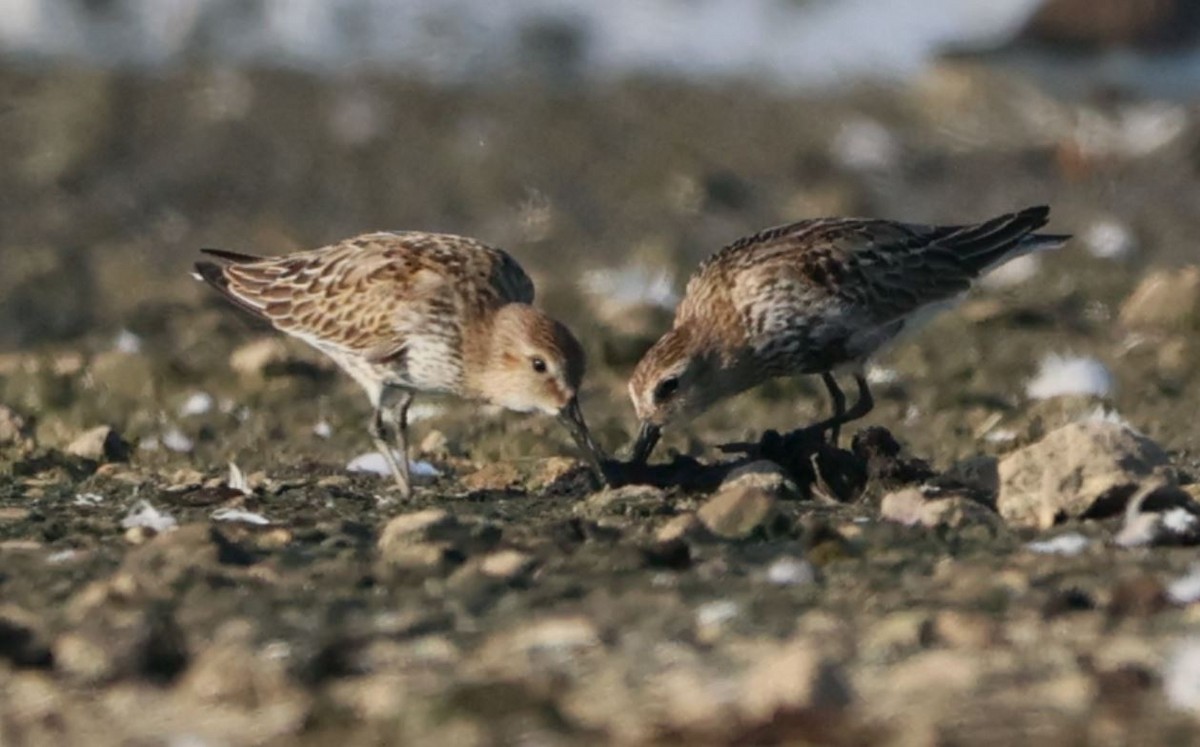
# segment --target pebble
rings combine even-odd
[[[696,608],[695,619],[697,630],[697,635],[703,640],[713,640],[724,630],[726,626],[740,615],[741,609],[739,604],[731,600],[716,600],[701,604]]]
[[[522,474],[516,466],[508,462],[491,462],[462,477],[460,482],[470,492],[496,491],[501,492],[520,487],[523,481]]]
[[[421,511],[397,516],[390,520],[382,532],[378,544],[379,549],[385,552],[395,546],[416,541],[425,541],[439,534],[454,530],[460,525],[457,519],[443,509],[428,509]]]
[[[715,536],[726,539],[744,539],[768,524],[775,514],[776,499],[773,492],[758,487],[735,487],[723,489],[703,504],[698,511],[697,515],[702,524]]]
[[[212,410],[216,404],[213,396],[205,392],[196,392],[189,396],[181,406],[179,412],[181,417],[193,416],[206,414]]]
[[[1027,549],[1034,553],[1067,556],[1079,555],[1091,545],[1091,540],[1082,534],[1076,533],[1067,533],[1048,539],[1031,542],[1026,545]]]
[[[162,446],[173,452],[180,453],[189,453],[193,451],[195,442],[176,426],[172,426],[160,435],[159,440]]]
[[[125,529],[143,528],[151,530],[157,534],[174,528],[177,522],[171,515],[154,507],[148,500],[143,499],[136,502],[129,510],[120,523],[121,527]]]
[[[1006,521],[1018,525],[1045,529],[1065,518],[1078,518],[1092,511],[1098,502],[1114,500],[1113,496],[1130,495],[1143,481],[1168,470],[1169,457],[1160,446],[1126,425],[1100,420],[1092,420],[1070,424],[1051,432],[1035,443],[1006,455],[999,463],[1000,488],[996,507]],[[1120,503],[1103,506],[1114,513],[1125,507]]]
[[[581,503],[576,504],[574,511],[577,515],[595,519],[611,516],[649,517],[663,515],[671,510],[664,490],[648,485],[628,485],[617,488],[608,488],[590,495]]]
[[[816,579],[816,571],[812,564],[802,559],[791,556],[783,556],[773,561],[768,567],[765,575],[768,582],[779,586],[803,586],[815,583]]]
[[[1193,604],[1200,601],[1200,564],[1194,564],[1189,570],[1187,574],[1170,583],[1167,588],[1167,594],[1169,599],[1176,604],[1185,605]]]
[[[1156,270],[1148,274],[1121,306],[1119,317],[1120,325],[1130,328],[1154,328],[1181,331],[1195,330],[1200,324],[1200,265],[1180,268]]]
[[[971,524],[984,524],[995,523],[996,517],[994,512],[982,504],[965,496],[952,494],[927,496],[920,488],[907,488],[886,494],[881,501],[880,512],[883,519],[907,526],[921,526],[929,528],[940,526],[958,528]]]
[[[19,442],[24,438],[27,425],[26,420],[13,410],[6,406],[0,404],[0,446],[5,446]]]
[[[1166,657],[1163,673],[1163,691],[1169,703],[1173,706],[1200,715],[1200,637],[1193,636],[1180,641]]]
[[[227,507],[218,509],[211,514],[211,518],[216,521],[237,522],[261,526],[270,525],[270,520],[260,514],[242,509]]]
[[[760,459],[741,466],[731,471],[722,481],[719,491],[753,488],[769,492],[778,500],[799,497],[799,489],[780,465],[769,460]]]
[[[353,458],[347,465],[346,469],[351,472],[372,474],[384,477],[391,477],[391,471],[383,455],[378,452],[368,452]],[[411,478],[430,478],[440,476],[442,472],[428,462],[424,461],[409,461]]]
[[[1109,217],[1095,222],[1086,229],[1081,238],[1083,245],[1089,253],[1098,258],[1114,260],[1125,259],[1137,252],[1137,239],[1128,225]]]
[[[512,549],[507,549],[491,553],[483,557],[479,564],[479,570],[484,574],[491,577],[507,581],[513,580],[528,574],[534,567],[537,561],[531,555]]]
[[[1094,358],[1052,354],[1043,358],[1036,376],[1026,385],[1026,395],[1032,399],[1049,399],[1066,396],[1106,397],[1111,394],[1114,388],[1113,376],[1105,365]]]
[[[80,435],[66,447],[67,454],[85,459],[98,460],[122,461],[128,458],[129,452],[129,447],[114,428],[105,425],[96,427],[84,432]]]
[[[656,533],[656,540],[662,543],[701,536],[704,532],[704,525],[695,513],[689,511],[670,518]]]

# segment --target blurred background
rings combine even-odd
[[[1186,0],[613,0],[601,4],[577,0],[1,0],[0,25],[0,395],[24,412],[62,411],[62,436],[99,418],[149,443],[196,393],[230,391],[225,410],[249,396],[231,375],[230,352],[265,333],[189,278],[196,249],[205,245],[269,254],[316,246],[375,229],[417,229],[474,235],[512,251],[538,280],[542,302],[587,337],[597,395],[617,403],[599,426],[614,444],[629,432],[620,382],[641,351],[664,328],[690,268],[724,243],[766,226],[821,215],[863,215],[924,222],[974,221],[1034,203],[1054,206],[1052,229],[1078,238],[1057,256],[1029,259],[991,278],[988,294],[875,376],[894,390],[879,419],[949,418],[912,436],[936,452],[946,431],[968,435],[1028,395],[1028,383],[1051,354],[1085,372],[1083,390],[1145,413],[1140,425],[1182,446],[1189,433],[1154,421],[1155,406],[1168,412],[1191,372],[1190,343],[1178,341],[1164,368],[1160,342],[1114,334],[1122,301],[1151,266],[1177,266],[1195,256],[1200,149],[1195,101],[1200,90],[1200,5]],[[325,364],[291,347],[258,349],[258,364],[285,371],[280,403],[303,393],[347,397],[319,407],[359,428],[352,383],[296,374]],[[779,426],[822,405],[806,406],[755,426]],[[189,440],[203,450],[205,428],[192,425]],[[713,428],[746,422],[715,414]]]

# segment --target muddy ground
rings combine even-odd
[[[327,81],[278,72],[205,70],[154,75],[0,70],[0,262],[0,741],[4,744],[898,744],[1181,744],[1200,739],[1199,607],[1172,591],[1200,557],[1186,542],[1129,549],[1113,543],[1121,514],[1034,529],[1001,519],[986,483],[957,514],[912,527],[880,511],[884,495],[976,456],[1002,456],[1101,408],[1165,448],[1176,481],[1188,489],[1198,469],[1196,300],[1185,283],[1156,314],[1121,314],[1122,305],[1148,271],[1195,263],[1200,177],[1200,121],[1194,108],[1108,96],[1069,102],[979,68],[944,68],[910,87],[803,96],[740,86],[703,88],[640,80],[596,90],[447,90],[383,76]],[[616,453],[633,433],[622,383],[638,353],[667,322],[662,308],[577,287],[587,271],[626,266],[683,279],[698,260],[734,237],[786,220],[833,213],[961,222],[1040,202],[1054,206],[1052,229],[1079,237],[1017,282],[995,282],[881,359],[871,424],[886,427],[929,472],[862,465],[868,480],[849,496],[794,480],[772,483],[767,509],[720,520],[701,510],[721,488],[693,484],[596,490],[556,424],[447,402],[423,410],[414,427],[415,455],[441,472],[405,501],[379,476],[348,472],[347,462],[368,450],[362,393],[317,356],[245,318],[187,277],[198,246],[277,253],[382,228],[410,228],[474,234],[510,249],[536,277],[544,304],[583,336],[592,360],[583,405],[601,443]],[[801,425],[825,411],[817,383],[777,382],[730,402],[664,441],[657,459],[728,460],[715,446]],[[1048,354],[1087,356],[1111,372],[1106,391],[1034,400],[1026,388]],[[1076,532],[1089,542],[1078,554],[1035,553],[1029,543]]]

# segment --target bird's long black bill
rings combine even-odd
[[[559,421],[565,426],[602,483],[607,483],[607,479],[602,466],[605,456],[602,450],[596,443],[592,437],[585,421],[577,398],[573,398],[563,407],[558,416]]]
[[[652,423],[644,421],[641,424],[631,452],[631,462],[635,464],[645,464],[658,442],[661,434],[661,427]]]

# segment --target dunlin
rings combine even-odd
[[[374,409],[368,432],[388,463],[403,495],[412,493],[407,456],[407,410],[417,392],[444,393],[498,405],[514,411],[553,414],[564,424],[599,475],[602,453],[589,434],[577,399],[586,364],[582,347],[566,327],[532,305],[535,286],[511,255],[470,238],[418,232],[385,232],[364,235],[311,251],[265,258],[212,249],[202,250],[216,261],[198,261],[195,274],[236,304],[325,353],[364,388]],[[400,458],[396,460],[386,439],[390,429]]]
[[[692,419],[718,401],[776,377],[819,373],[831,397],[834,415],[812,426],[836,441],[841,425],[867,415],[874,403],[863,369],[866,360],[886,343],[962,295],[981,274],[1022,254],[1062,244],[1069,237],[1033,233],[1047,223],[1048,207],[1034,207],[971,226],[930,226],[864,219],[817,219],[771,228],[732,243],[702,263],[689,282],[670,329],[639,361],[628,387],[641,426],[631,454],[635,462],[644,462],[656,444],[663,426]],[[858,387],[858,400],[849,410],[833,372],[849,369]]]

